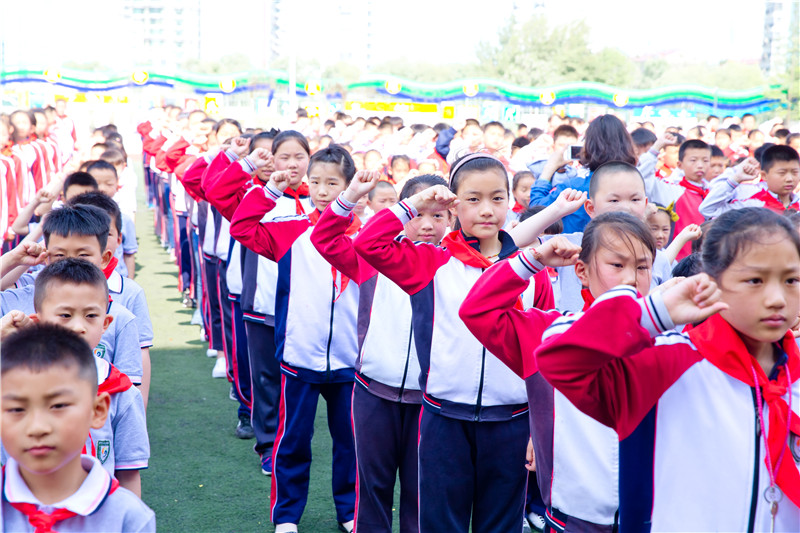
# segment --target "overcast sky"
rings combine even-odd
[[[730,3],[711,0],[671,0],[667,1],[617,0],[602,2],[595,0],[545,0],[546,14],[555,23],[584,18],[591,28],[589,40],[593,48],[614,47],[631,56],[651,55],[670,52],[673,56],[712,62],[726,59],[752,61],[760,58],[765,0],[738,0]],[[35,2],[3,1],[0,32],[5,43],[5,65],[56,66],[66,61],[99,62],[127,69],[126,47],[119,46],[119,0],[36,0]],[[401,56],[410,60],[467,62],[475,59],[475,48],[480,41],[494,41],[498,30],[510,16],[514,0],[405,0],[396,2],[373,0],[378,19],[375,29],[380,34],[376,62]],[[247,52],[256,41],[254,35],[268,30],[267,22],[251,15],[265,0],[238,0],[231,2],[201,0],[204,6],[202,23],[203,49],[210,59],[236,52]],[[290,0],[303,3],[305,33],[298,46],[298,56],[312,56],[322,48],[337,47],[336,33],[358,31],[362,29],[331,27],[323,16],[314,21],[314,14],[324,12],[331,0]],[[143,4],[156,3],[152,0],[140,0]],[[534,0],[521,0],[523,5]]]

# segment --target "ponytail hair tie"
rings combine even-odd
[[[658,205],[656,206],[658,210],[665,212],[670,218],[673,223],[676,223],[680,218],[678,214],[674,210],[675,203],[674,201],[665,207]]]

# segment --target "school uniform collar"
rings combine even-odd
[[[498,261],[509,258],[517,252],[518,248],[512,237],[508,233],[503,230],[499,230],[498,237],[501,243],[501,249],[498,256]],[[463,241],[472,248],[480,253],[480,242],[478,238],[474,237],[470,237],[464,234],[463,230],[459,230],[458,233]]]
[[[32,493],[19,472],[19,465],[13,458],[9,457],[5,467],[4,498],[10,503],[28,503],[38,506],[40,510],[49,513],[56,509],[65,509],[82,516],[88,516],[95,512],[103,503],[107,497],[116,487],[110,475],[102,466],[99,460],[88,455],[81,455],[81,465],[88,475],[76,492],[65,499],[51,505],[43,505]]]
[[[117,294],[121,294],[123,290],[123,286],[124,282],[123,278],[119,272],[114,269],[110,274],[107,279],[108,288],[109,292]]]

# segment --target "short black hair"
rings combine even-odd
[[[562,124],[555,129],[552,136],[555,141],[560,137],[566,136],[571,137],[578,138],[579,134],[576,128],[568,124]]]
[[[110,197],[102,193],[96,192],[91,192],[83,193],[73,198],[69,201],[69,205],[73,206],[80,205],[88,205],[97,207],[106,212],[115,225],[118,234],[122,233],[122,218],[121,211],[117,203]]]
[[[106,161],[102,160],[97,160],[88,165],[85,172],[91,173],[92,170],[107,170],[112,172],[117,177],[116,167],[110,163]]]
[[[497,121],[493,121],[486,123],[483,127],[483,131],[485,132],[490,128],[501,128],[505,131],[506,130],[505,126],[501,123]]]
[[[773,145],[764,150],[760,160],[761,168],[764,172],[768,172],[776,162],[785,162],[800,161],[800,156],[796,150],[787,145]]]
[[[710,145],[711,152],[711,156],[712,158],[719,157],[727,157],[721,149],[716,145]]]
[[[519,218],[519,223],[523,222],[538,213],[544,210],[547,206],[539,205],[535,205],[521,212]],[[563,233],[563,223],[560,218],[542,232],[546,235],[557,235]]]
[[[76,366],[80,378],[91,383],[93,395],[96,394],[98,378],[96,366],[92,348],[79,335],[61,326],[50,324],[36,324],[9,335],[2,343],[3,356],[0,360],[0,375],[21,368],[39,372],[55,366],[65,367]]]
[[[338,144],[332,144],[327,147],[316,152],[310,159],[308,167],[309,175],[314,164],[321,163],[331,163],[339,166],[340,171],[345,180],[348,185],[354,176],[356,171],[354,162],[349,152]]]
[[[411,164],[411,160],[408,155],[402,154],[399,154],[392,156],[390,162],[390,168],[393,168],[395,161],[405,161],[410,168]]]
[[[84,284],[93,286],[104,292],[104,299],[108,299],[108,290],[107,281],[103,272],[96,266],[83,259],[67,258],[53,263],[44,268],[35,279],[34,286],[34,309],[39,312],[52,282],[68,283],[78,285]]]
[[[709,150],[710,154],[710,148],[708,144],[701,140],[695,139],[691,139],[685,141],[681,143],[679,150],[679,160],[683,161],[687,150],[694,149],[698,149]]]
[[[776,145],[773,143],[765,143],[753,151],[753,157],[758,161],[761,166],[762,164],[762,170],[768,170],[763,168],[762,159],[766,150]],[[741,159],[747,159],[745,157]]]
[[[407,180],[400,193],[399,198],[402,201],[425,189],[438,185],[442,185],[446,187],[448,185],[445,179],[434,174],[423,174]]]
[[[394,190],[394,186],[389,182],[384,180],[379,180],[376,185],[368,194],[368,201],[372,201],[379,189],[389,189]]]
[[[101,253],[105,251],[110,228],[110,217],[106,212],[95,206],[83,205],[72,206],[68,205],[61,208],[53,210],[45,216],[42,227],[46,247],[49,243],[50,236],[54,234],[65,238],[71,235],[82,236],[92,236],[97,238],[100,245]]]
[[[625,173],[636,174],[642,181],[642,185],[644,190],[644,180],[636,167],[629,163],[621,161],[610,161],[599,166],[592,174],[589,185],[589,198],[593,198],[600,186],[600,183],[612,174]]]
[[[689,277],[703,272],[702,259],[699,252],[695,252],[685,257],[678,262],[672,270],[672,277]]]
[[[92,189],[97,190],[98,188],[98,184],[94,177],[87,172],[74,172],[67,176],[64,182],[62,191],[65,197],[69,187],[74,185],[91,187]]]
[[[651,145],[655,143],[657,139],[656,135],[650,130],[646,128],[641,127],[636,129],[631,132],[631,136],[633,141],[636,146],[644,146]]]

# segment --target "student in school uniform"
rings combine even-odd
[[[107,393],[98,393],[96,364],[88,344],[73,332],[57,326],[41,324],[31,327],[4,339],[0,374],[2,382],[2,441],[9,458],[3,470],[2,503],[2,523],[4,531],[57,531],[67,533],[90,531],[121,532],[155,532],[155,514],[135,495],[104,470],[98,458],[80,454],[89,430],[102,427],[107,418],[110,400]],[[44,419],[47,430],[35,430],[36,437],[31,437],[32,424],[40,428]],[[54,409],[60,403],[67,403],[66,407]]]
[[[791,329],[800,313],[800,237],[787,218],[761,208],[743,208],[720,215],[703,238],[702,258],[705,272],[640,299],[633,288],[616,287],[572,324],[556,324],[536,353],[540,371],[551,384],[586,414],[617,431],[620,441],[620,523],[633,530],[797,531],[800,527],[800,469],[797,452],[800,429],[800,354]],[[682,335],[671,330],[679,324],[696,324]]]
[[[254,187],[245,195],[235,213],[231,225],[232,236],[250,249],[278,262],[278,280],[276,300],[276,342],[282,382],[279,427],[273,453],[273,465],[271,518],[279,533],[296,531],[307,499],[313,419],[320,393],[326,399],[329,425],[333,442],[333,490],[337,519],[341,529],[349,533],[353,528],[356,468],[351,421],[351,402],[355,361],[357,353],[356,324],[359,291],[358,286],[324,260],[311,244],[310,237],[314,225],[323,211],[345,188],[355,173],[353,161],[348,152],[336,144],[315,153],[308,165],[309,188],[316,210],[309,215],[288,216],[262,222],[262,218],[273,209],[292,178],[291,171],[273,172],[266,187]],[[251,155],[257,167],[267,166],[270,154],[265,150],[257,150]],[[361,225],[355,220],[346,233],[353,234]]]

